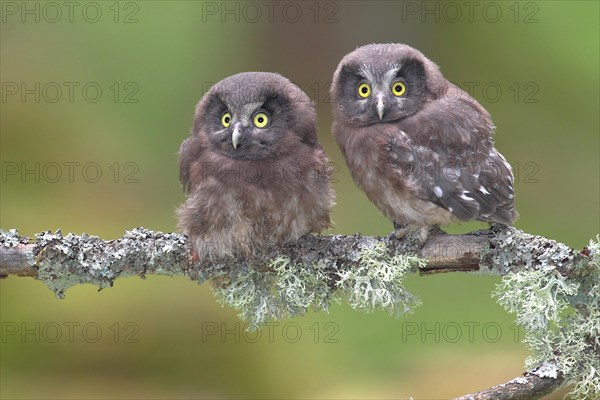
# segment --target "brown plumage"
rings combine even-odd
[[[345,56],[340,62],[334,75],[331,91],[334,107],[333,133],[355,181],[368,197],[394,224],[423,227],[449,223],[455,220],[467,221],[474,219],[511,225],[517,216],[514,206],[513,177],[511,167],[494,147],[492,138],[495,128],[488,112],[472,97],[445,79],[436,65],[417,50],[402,44],[375,44],[361,47]]]
[[[331,170],[326,155],[317,140],[315,110],[313,104],[302,90],[281,75],[270,73],[255,72],[237,74],[221,81],[211,88],[197,104],[191,136],[182,143],[179,154],[180,179],[188,198],[178,211],[180,229],[189,236],[198,258],[216,258],[229,255],[249,257],[261,251],[296,239],[311,232],[320,232],[331,225],[329,212],[334,200],[334,194],[329,181]]]

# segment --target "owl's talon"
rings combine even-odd
[[[401,224],[397,222],[393,221],[393,225],[394,229],[398,231],[398,230],[402,230],[407,228],[409,226],[406,224]]]
[[[428,228],[428,235],[432,235],[447,234],[444,230],[441,229],[440,225],[436,225],[433,225]]]
[[[393,224],[395,229],[394,236],[398,239],[403,239],[407,235],[413,235],[416,239],[421,247],[425,244],[428,239],[430,233],[434,234],[434,235],[442,232],[438,225],[430,226],[417,226],[405,225],[394,222]]]
[[[412,230],[411,227],[407,226],[401,226],[397,227],[395,226],[394,234],[397,239],[401,239],[403,238]]]
[[[191,250],[190,259],[190,263],[197,263],[200,259],[198,254],[195,249],[193,249]]]

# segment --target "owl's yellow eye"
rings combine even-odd
[[[371,91],[371,87],[366,83],[363,83],[358,86],[358,93],[361,98],[366,98],[370,95]]]
[[[266,127],[269,121],[268,117],[265,113],[261,112],[260,112],[256,114],[255,115],[253,119],[254,125],[259,128],[263,128]]]
[[[231,114],[228,112],[224,113],[221,120],[223,127],[227,128],[231,123]]]
[[[393,94],[398,97],[403,96],[406,91],[406,87],[404,82],[400,81],[396,81],[392,84],[391,89]]]

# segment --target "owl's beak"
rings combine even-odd
[[[377,112],[378,115],[380,120],[383,118],[384,112],[384,107],[385,107],[383,99],[383,94],[379,94],[375,97],[377,97],[377,102],[376,106]]]
[[[234,127],[234,129],[232,135],[232,144],[235,150],[236,149],[237,149],[241,135],[239,124],[235,124]]]

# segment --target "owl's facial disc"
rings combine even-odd
[[[199,109],[200,113],[196,116],[194,128],[195,132],[206,137],[210,143],[212,151],[228,158],[239,160],[260,160],[281,156],[295,151],[287,138],[294,135],[294,129],[303,129],[302,125],[297,123],[293,101],[298,105],[310,104],[307,97],[303,94],[299,99],[293,98],[286,92],[282,93],[278,86],[255,86],[247,87],[243,86],[235,91],[228,90],[216,91],[206,96],[205,102]]]
[[[281,138],[288,129],[289,119],[287,103],[283,103],[277,98],[271,96],[257,101],[249,101],[242,103],[234,100],[215,97],[213,104],[209,105],[206,115],[209,137],[215,151],[228,157],[236,159],[253,160],[258,160],[271,157],[274,152],[292,151],[279,143]]]
[[[422,102],[425,82],[422,65],[412,59],[402,59],[393,60],[373,60],[369,63],[350,63],[342,66],[338,78],[337,84],[339,88],[335,98],[342,113],[354,126],[367,126],[380,123],[392,123],[411,115],[418,111]]]
[[[268,124],[269,118],[265,112],[259,111],[263,103],[259,102],[251,102],[243,105],[236,109],[239,111],[228,111],[236,107],[226,106],[226,109],[221,118],[221,124],[223,129],[214,133],[222,135],[224,131],[226,136],[223,136],[223,140],[227,141],[230,137],[232,147],[237,150],[241,143],[248,136],[255,134],[257,129],[265,128]]]

